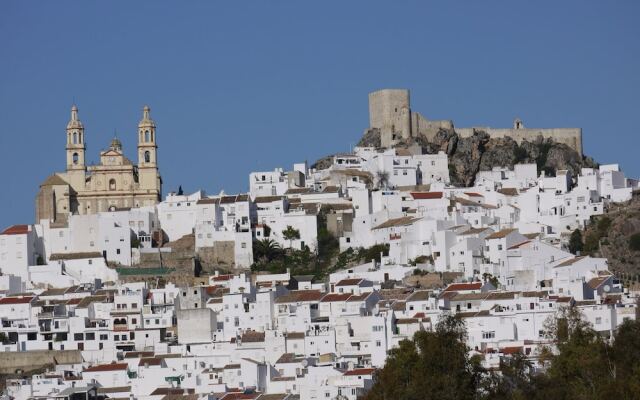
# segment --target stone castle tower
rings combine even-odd
[[[161,200],[162,182],[157,163],[156,126],[150,115],[150,108],[145,105],[141,120],[138,125],[138,162],[136,166],[123,153],[122,144],[118,138],[113,138],[108,148],[100,153],[100,164],[87,166],[85,155],[86,150],[84,126],[79,118],[77,106],[71,107],[71,117],[66,129],[66,171],[49,176],[41,185],[36,200],[36,222],[47,220],[52,223],[66,223],[69,214],[90,214],[122,208],[152,206]]]
[[[380,131],[381,146],[386,148],[391,147],[409,138],[421,136],[431,141],[440,129],[453,129],[461,137],[470,137],[477,131],[483,131],[487,133],[493,138],[499,138],[510,137],[518,143],[525,140],[532,141],[539,136],[565,144],[582,155],[583,150],[582,141],[582,130],[578,128],[525,128],[524,123],[518,118],[514,120],[512,128],[495,128],[487,127],[455,128],[452,120],[428,120],[420,114],[411,110],[409,89],[382,89],[369,94],[369,130],[375,129]]]
[[[409,90],[403,89],[383,89],[369,94],[369,115],[370,129],[378,129],[380,133],[382,147],[390,147],[403,140],[420,135],[431,139],[441,128],[453,128],[452,122],[447,120],[437,120],[439,121],[428,120],[420,114],[411,110],[410,101],[410,94]]]

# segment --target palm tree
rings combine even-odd
[[[267,262],[271,261],[276,258],[281,254],[281,248],[278,243],[271,239],[265,238],[265,239],[254,242],[254,259],[259,260],[266,260]]]
[[[389,181],[389,175],[387,171],[380,170],[376,172],[377,189],[386,189],[388,185]]]
[[[299,230],[296,229],[289,225],[288,225],[286,229],[282,231],[282,236],[283,234],[284,239],[289,240],[290,245],[289,246],[290,249],[292,246],[292,240],[296,239],[300,239],[300,234]]]

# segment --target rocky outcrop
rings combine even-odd
[[[334,155],[329,155],[319,159],[314,163],[310,166],[310,168],[318,170],[323,170],[329,168],[333,163],[333,159]]]
[[[459,186],[469,186],[474,184],[476,174],[480,171],[490,170],[495,167],[511,168],[518,163],[537,163],[539,171],[543,171],[548,175],[554,175],[559,170],[570,170],[575,177],[583,167],[597,167],[596,163],[589,157],[581,157],[575,150],[564,144],[539,136],[519,144],[513,139],[509,137],[501,138],[491,138],[486,132],[479,130],[469,137],[461,137],[452,129],[443,130],[439,131],[430,142],[423,138],[410,139],[422,146],[423,152],[427,154],[434,154],[440,151],[446,152],[449,158],[450,176],[452,184]],[[402,143],[403,147],[409,143]]]
[[[379,128],[371,128],[366,130],[360,140],[357,144],[358,147],[370,147],[381,148],[381,134]]]
[[[440,129],[431,140],[421,136],[410,138],[397,144],[396,147],[409,148],[417,144],[424,154],[435,154],[442,150],[448,155],[449,161],[450,179],[452,184],[458,186],[470,186],[474,184],[476,174],[480,171],[490,170],[495,167],[512,168],[517,163],[536,163],[540,172],[544,171],[548,175],[554,176],[558,170],[570,170],[573,176],[577,176],[583,167],[597,167],[597,163],[588,157],[583,157],[569,146],[541,136],[532,137],[530,141],[522,141],[519,145],[512,137],[496,138],[491,138],[489,134],[481,130],[475,131],[473,135],[468,137],[462,137],[457,134],[454,129]],[[357,145],[363,147],[380,147],[380,131],[376,127],[366,131]],[[326,169],[332,165],[332,156],[327,156],[317,161],[311,168]]]

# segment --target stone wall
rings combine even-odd
[[[76,364],[82,362],[82,358],[81,351],[77,350],[38,350],[34,351],[12,352],[0,352],[0,374],[12,374],[19,370],[28,371],[44,367],[45,366],[59,364]]]
[[[473,135],[474,131],[481,130],[486,132],[493,138],[503,138],[508,136],[515,140],[519,145],[523,140],[534,141],[537,136],[541,136],[545,138],[550,138],[559,143],[565,144],[578,152],[581,156],[583,155],[582,142],[582,128],[551,128],[547,129],[533,128],[506,128],[474,127],[472,128],[455,128],[456,133],[461,137],[469,137]]]
[[[197,253],[203,266],[207,267],[221,265],[230,266],[235,263],[235,241],[215,241],[213,247],[204,247],[198,249]]]
[[[383,89],[369,94],[369,129],[379,129],[381,146],[387,148],[391,147],[403,139],[421,136],[431,141],[440,129],[453,129],[453,122],[449,120],[429,120],[418,113],[411,111],[409,90],[403,89]],[[538,136],[552,139],[556,142],[564,144],[574,149],[582,156],[582,130],[578,128],[553,128],[547,129],[525,128],[520,120],[515,120],[513,128],[508,129],[484,127],[460,128],[455,129],[460,137],[470,137],[476,129],[486,131],[492,138],[503,138],[509,136],[519,143],[524,140],[533,141]]]

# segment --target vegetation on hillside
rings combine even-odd
[[[609,269],[622,279],[626,286],[640,286],[640,195],[636,193],[628,203],[610,204],[605,215],[594,217],[588,227],[581,232],[582,239],[582,255],[607,258]]]
[[[627,320],[619,327],[611,341],[604,338],[587,323],[576,308],[568,308],[552,319],[545,326],[547,334],[556,349],[544,348],[537,355],[545,368],[537,371],[525,355],[518,353],[501,359],[498,371],[482,369],[479,356],[470,356],[465,342],[466,330],[464,321],[450,314],[439,321],[433,332],[418,331],[412,340],[405,340],[389,352],[385,367],[375,373],[375,386],[362,398],[366,400],[401,399],[409,400],[488,399],[497,400],[506,399],[568,399],[640,399],[640,321]]]
[[[254,264],[250,267],[253,272],[262,271],[272,273],[285,273],[289,268],[291,275],[312,275],[321,280],[329,274],[345,267],[375,260],[379,262],[382,255],[388,255],[389,245],[375,245],[369,248],[348,249],[340,254],[338,239],[327,230],[326,217],[326,210],[322,209],[318,215],[318,226],[317,237],[318,243],[316,252],[311,252],[307,245],[303,250],[293,249],[283,249],[275,240],[268,238],[254,241],[253,245],[254,257]],[[289,226],[282,232],[286,240],[300,239],[299,231]]]

